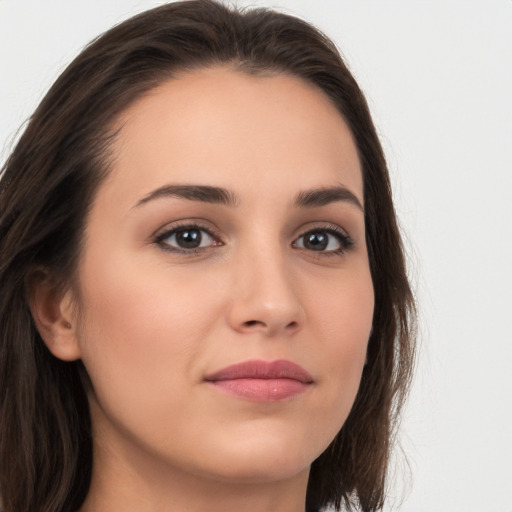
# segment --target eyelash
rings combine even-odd
[[[209,227],[204,226],[196,222],[189,223],[186,223],[174,225],[173,227],[156,236],[155,241],[156,244],[165,251],[177,254],[181,254],[190,255],[200,253],[209,247],[199,248],[190,248],[188,249],[176,247],[164,242],[163,241],[180,232],[189,231],[199,231],[207,233],[215,242],[212,246],[220,246],[224,245],[220,239],[220,236]]]
[[[204,226],[199,223],[193,222],[175,225],[171,228],[157,235],[154,242],[163,250],[176,254],[195,255],[213,246],[220,246],[224,245],[220,236],[209,227]],[[348,235],[338,226],[330,223],[328,226],[319,226],[303,232],[296,238],[292,245],[294,247],[322,257],[338,256],[343,254],[352,248],[354,244],[352,238]],[[206,247],[192,248],[180,248],[165,242],[165,240],[179,233],[187,230],[204,232],[213,239],[214,243]],[[303,239],[305,236],[317,233],[325,233],[334,237],[341,246],[335,250],[321,251],[309,250],[304,247],[297,247],[297,241]]]
[[[340,247],[334,250],[322,251],[307,250],[306,248],[298,248],[300,249],[304,249],[318,257],[326,257],[339,256],[344,254],[354,246],[354,241],[347,233],[338,226],[333,224],[315,227],[304,232],[297,238],[293,245],[295,246],[298,240],[302,239],[308,235],[317,233],[328,234],[335,237],[340,246]]]

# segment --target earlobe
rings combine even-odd
[[[71,290],[64,292],[58,289],[46,270],[39,270],[32,273],[27,287],[29,303],[32,315],[37,328],[45,344],[52,354],[61,360],[72,361],[80,358],[81,354],[76,331],[76,316],[74,310]]]

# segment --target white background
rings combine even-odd
[[[238,5],[270,5],[301,16],[316,24],[336,41],[367,96],[389,160],[398,211],[406,236],[412,264],[412,273],[421,311],[421,348],[416,380],[402,430],[402,443],[412,475],[410,480],[402,456],[398,454],[397,475],[391,490],[390,508],[406,512],[512,512],[512,0],[448,1],[291,0],[250,2],[239,0]],[[20,125],[29,116],[47,88],[87,41],[130,15],[163,2],[147,0],[90,0],[79,2],[64,0],[0,0],[0,151],[4,159]]]

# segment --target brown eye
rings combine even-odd
[[[182,248],[197,248],[201,246],[203,236],[200,229],[187,229],[187,230],[179,231],[175,233],[176,244]]]
[[[348,236],[330,229],[315,229],[317,230],[312,230],[300,236],[294,244],[295,247],[318,252],[339,252],[350,247],[351,243],[350,239]]]
[[[321,251],[326,250],[329,244],[329,234],[320,232],[316,232],[314,233],[308,233],[302,237],[303,241],[304,248],[317,251]]]
[[[160,245],[169,250],[183,251],[200,249],[209,247],[213,245],[219,245],[210,233],[204,229],[193,226],[188,227],[181,227],[170,230],[158,237],[157,241]]]

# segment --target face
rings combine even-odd
[[[300,79],[282,75],[255,77],[221,67],[191,73],[157,87],[123,114],[114,150],[113,170],[99,190],[88,219],[84,248],[78,271],[80,312],[76,343],[91,380],[90,403],[95,436],[125,461],[161,465],[186,474],[228,481],[261,481],[284,478],[308,471],[309,465],[330,443],[349,413],[360,381],[372,319],[374,298],[365,242],[362,175],[354,142],[345,122],[324,94]]]

